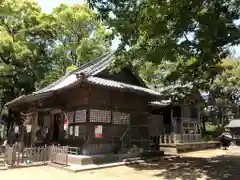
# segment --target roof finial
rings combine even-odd
[[[82,81],[84,78],[85,80],[85,75],[82,71],[81,73],[77,74],[79,73],[76,74],[77,79],[80,79]]]

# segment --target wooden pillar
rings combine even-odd
[[[76,126],[75,122],[76,110],[74,110],[73,115],[73,142],[75,139],[75,126]]]
[[[33,116],[32,114],[33,118],[32,116],[32,121],[31,126],[32,124],[31,133],[31,146],[33,146],[35,142],[36,137],[36,133],[38,124],[38,112],[34,112]]]
[[[86,117],[86,133],[85,138],[86,136],[86,142],[88,142],[88,143],[92,141],[93,128],[94,128],[90,121],[90,116],[91,104],[92,96],[91,98],[92,90],[91,85],[89,85],[88,90],[88,102],[86,112],[87,110],[86,114],[87,112]],[[87,154],[89,153],[89,149],[87,147]]]
[[[201,121],[201,110],[198,106],[197,109],[197,120],[198,126],[200,129],[200,134],[202,134]]]
[[[170,114],[171,112],[171,132],[174,133],[175,133],[175,128],[174,127],[175,125],[173,115],[173,109],[171,104]]]

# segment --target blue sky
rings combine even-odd
[[[44,12],[48,13],[51,12],[52,9],[62,3],[65,3],[71,5],[78,3],[83,3],[86,1],[84,0],[34,0],[38,2]],[[235,47],[231,48],[234,53],[234,54],[236,57],[240,57],[240,46]],[[116,39],[112,41],[112,49],[116,49],[119,43],[119,41],[120,40]],[[235,23],[240,24],[240,20]]]

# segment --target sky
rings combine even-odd
[[[65,4],[71,5],[79,3],[83,3],[86,1],[84,0],[34,0],[38,2],[41,7],[43,11],[43,12],[50,13],[52,10],[54,8],[62,3],[67,3]],[[240,57],[240,44],[239,46],[233,47],[231,49],[233,52],[235,57]],[[117,45],[121,42],[117,39],[114,39],[112,42],[112,49],[115,49],[119,46]],[[240,20],[235,23],[240,24]]]
[[[64,3],[70,5],[76,4],[83,3],[86,1],[84,0],[35,0],[41,7],[43,12],[48,13],[49,13],[53,10],[52,9],[56,7],[62,3]],[[120,42],[117,38],[112,41],[112,45],[111,47],[113,50],[117,48]]]

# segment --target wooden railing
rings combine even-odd
[[[68,147],[68,154],[77,155],[82,155],[82,148],[80,147]]]
[[[30,148],[26,148],[22,150],[21,149],[18,145],[13,145],[12,147],[10,146],[6,146],[5,151],[5,163],[11,166],[19,166],[19,165],[24,163],[26,164],[30,164],[34,162],[41,162],[46,163],[44,162],[48,161],[49,156],[48,147],[42,147]]]
[[[39,147],[27,148],[21,149],[19,145],[14,145],[12,146],[6,146],[4,150],[5,151],[5,155],[4,160],[6,165],[13,167],[17,167],[22,165],[23,164],[31,164],[36,162],[41,164],[41,163],[45,164],[46,162],[50,160],[51,162],[56,163],[63,165],[68,165],[68,154],[69,150],[68,146],[56,146],[46,147],[48,146],[43,147]]]
[[[50,149],[50,160],[51,162],[63,165],[66,165],[67,167],[68,163],[68,146],[51,146]]]
[[[201,140],[201,135],[199,134],[164,134],[166,135],[161,135],[160,138],[160,144],[176,144],[181,143],[192,142]]]

